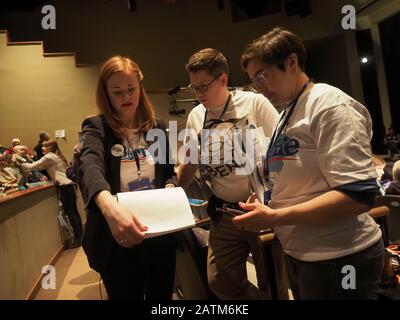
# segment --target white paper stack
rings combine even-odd
[[[118,193],[117,196],[118,202],[133,213],[143,225],[147,226],[146,237],[150,238],[174,232],[195,226],[195,221],[185,192],[181,187],[169,188],[149,190]]]

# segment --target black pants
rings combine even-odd
[[[147,300],[170,300],[172,296],[175,277],[176,245],[176,240],[174,236],[169,235],[145,240],[140,244],[131,248],[126,248],[116,245],[110,259],[110,263],[106,271],[101,274],[109,299],[114,300],[118,299]]]
[[[82,223],[77,207],[76,201],[76,197],[74,185],[70,184],[68,185],[63,185],[59,186],[60,196],[60,200],[63,206],[65,214],[67,215],[69,219],[73,229],[75,238],[75,242],[81,242],[83,233]]]
[[[360,252],[347,256],[330,260],[311,262],[306,262],[298,260],[290,256],[286,255],[286,259],[290,285],[295,300],[339,300],[360,300],[373,300],[378,298],[379,284],[381,279],[384,262],[384,257],[385,249],[381,239],[379,242]],[[347,280],[351,279],[351,275],[353,279],[354,287],[350,288],[345,286]],[[344,271],[344,267],[351,267],[354,272]]]

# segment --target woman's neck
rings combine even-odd
[[[134,119],[125,120],[127,121],[122,121],[122,126],[129,129],[137,129],[138,125],[137,124],[136,117],[132,118]]]

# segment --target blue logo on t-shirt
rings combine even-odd
[[[300,146],[298,140],[294,139],[287,135],[288,134],[282,133],[284,134],[279,135],[268,152],[267,156],[268,172],[280,172],[282,169],[284,164],[283,160],[294,160],[288,158],[298,153],[298,150]]]

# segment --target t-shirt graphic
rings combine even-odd
[[[124,151],[121,160],[121,192],[124,192],[136,190],[142,190],[150,187],[155,177],[155,161],[148,149],[148,144],[144,140],[142,135],[139,139],[131,139],[134,140],[139,140],[135,143],[130,145],[125,139],[124,144]],[[134,154],[134,152],[137,154],[140,164],[141,175],[139,180],[138,170]],[[138,138],[138,135],[132,137]]]
[[[285,161],[299,160],[299,157],[297,156],[300,146],[299,141],[291,137],[285,133],[281,133],[276,139],[272,146],[267,155],[267,164],[266,173],[269,174],[269,182],[271,189],[273,186],[274,177],[281,172],[285,164]]]
[[[234,168],[239,168],[244,166],[245,162],[243,155],[245,151],[244,145],[245,139],[243,139],[247,130],[257,128],[253,118],[247,115],[246,115],[241,118],[232,118],[217,122],[216,119],[211,119],[206,122],[205,128],[207,135],[202,137],[202,131],[199,132],[199,141],[202,142],[202,138],[205,139],[204,143],[206,144],[202,154],[201,155],[200,163],[204,163],[207,171],[213,176],[223,177],[234,173]],[[234,134],[235,130],[241,137],[244,143],[239,143],[239,140],[234,141]],[[241,160],[237,163],[234,159]],[[238,155],[242,156],[238,159]]]
[[[199,153],[200,173],[205,172],[207,177],[206,181],[211,182],[213,193],[218,197],[228,202],[246,201],[252,190],[247,172],[248,163],[247,159],[252,158],[250,150],[239,141],[247,142],[247,131],[252,132],[255,139],[262,145],[266,138],[270,136],[279,119],[279,115],[273,106],[263,95],[236,90],[231,92],[231,99],[225,113],[221,116],[224,106],[207,110],[201,103],[193,109],[188,116],[187,127],[190,131],[190,136],[194,133],[200,137]],[[206,140],[209,133],[211,140]],[[235,138],[238,133],[238,139]]]

